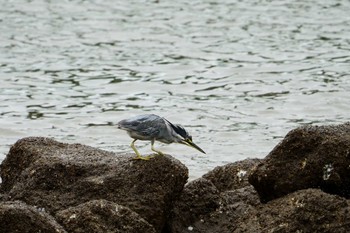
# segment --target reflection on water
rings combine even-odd
[[[0,160],[4,158],[10,146],[19,138],[32,135],[53,137],[60,141],[82,143],[113,151],[131,151],[129,145],[131,141],[125,133],[116,129],[115,124],[121,119],[139,114],[152,112],[166,117],[174,123],[181,123],[192,133],[194,142],[206,151],[206,156],[182,145],[156,145],[178,158],[189,167],[191,178],[197,177],[216,166],[248,157],[264,157],[288,131],[300,125],[313,123],[322,124],[348,122],[350,81],[349,76],[350,2],[343,0],[320,1],[310,0],[299,2],[288,0],[275,2],[265,1],[143,1],[97,1],[65,2],[6,0],[0,10],[1,21],[0,28],[0,73],[1,77],[0,96]],[[148,143],[139,142],[140,150],[144,153],[150,152]]]

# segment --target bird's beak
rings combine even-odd
[[[182,143],[193,148],[194,148],[203,153],[206,154],[202,149],[190,140],[183,140]]]

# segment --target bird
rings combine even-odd
[[[127,119],[122,120],[117,123],[118,128],[127,132],[130,137],[134,139],[131,143],[131,147],[134,151],[136,155],[135,159],[144,160],[148,160],[155,156],[142,156],[138,151],[135,146],[135,142],[138,140],[146,140],[151,141],[151,150],[155,152],[160,155],[164,155],[162,152],[154,148],[155,141],[159,141],[167,144],[174,143],[178,143],[186,145],[196,149],[201,152],[205,154],[203,150],[192,141],[192,137],[184,128],[184,127],[178,124],[174,124],[164,118],[154,114],[146,114],[144,115],[140,115]]]

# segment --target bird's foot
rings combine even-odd
[[[142,156],[138,155],[138,156],[133,158],[133,160],[149,160],[155,156],[153,156],[149,155],[151,156]]]
[[[157,150],[157,154],[161,156],[165,156],[164,155],[162,152],[158,151]]]
[[[160,152],[162,151],[157,150],[152,147],[152,151],[156,152],[158,155],[164,156],[164,153]]]

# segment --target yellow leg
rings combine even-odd
[[[153,157],[151,156],[143,156],[145,157],[141,156],[141,155],[136,148],[134,144],[137,139],[134,139],[131,144],[130,147],[131,145],[131,147],[134,151],[136,155],[137,156],[133,159],[140,160],[148,160]]]
[[[160,155],[164,155],[161,151],[157,150],[154,148],[154,144],[155,140],[152,140],[151,145],[151,150],[159,154]]]

